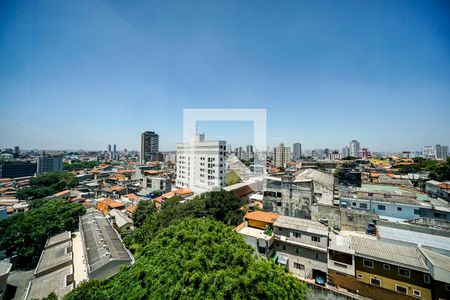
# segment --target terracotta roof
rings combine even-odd
[[[125,205],[122,202],[110,199],[111,198],[106,198],[104,199],[97,202],[99,202],[104,204],[112,208],[115,208],[122,207]]]
[[[157,170],[144,170],[144,173],[154,175],[159,173],[159,171]]]
[[[113,186],[105,190],[108,192],[112,192],[115,191],[119,192],[124,190],[125,188],[121,186],[115,185],[117,186]]]
[[[371,172],[370,175],[372,177],[379,177],[380,174],[376,172]]]
[[[123,196],[127,198],[128,198],[133,201],[137,201],[141,199],[140,197],[132,193],[130,193]]]
[[[126,210],[130,213],[132,214],[136,211],[137,207],[136,205],[132,205],[128,206]]]
[[[119,170],[116,172],[120,174],[129,173],[133,173],[134,171],[134,169],[125,169],[121,170]]]
[[[70,190],[65,190],[54,194],[53,196],[59,197],[68,195],[69,193],[70,195]]]
[[[280,215],[276,213],[267,212],[261,211],[254,211],[247,213],[244,217],[244,219],[248,220],[247,219],[271,223],[273,224],[275,221]]]
[[[174,191],[175,194],[177,195],[186,196],[184,195],[189,195],[193,194],[193,191],[192,190],[188,188],[183,188],[185,189],[179,189]]]
[[[87,199],[82,197],[79,197],[71,199],[71,202],[85,202],[86,200]]]

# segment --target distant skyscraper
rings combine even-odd
[[[108,152],[111,152],[111,146],[112,145],[108,144]]]
[[[196,192],[209,191],[216,187],[221,188],[225,187],[226,169],[226,141],[205,141],[205,134],[196,134],[191,137],[191,142],[177,145],[177,154],[176,164],[177,168],[176,182],[176,186],[180,188],[189,188]]]
[[[274,165],[277,167],[286,167],[287,163],[290,161],[291,155],[291,151],[290,147],[285,147],[282,143],[278,145],[280,146],[275,147],[274,150]]]
[[[62,172],[63,170],[63,157],[61,156],[47,156],[43,155],[37,158],[37,173],[39,174],[47,172]]]
[[[422,157],[425,158],[435,158],[435,147],[433,146],[423,146],[422,149]]]
[[[254,159],[254,154],[253,147],[252,145],[248,145],[246,148],[247,159],[250,160],[250,159]]]
[[[115,143],[113,146],[113,153],[116,154],[117,152],[117,148]]]
[[[436,159],[446,159],[448,156],[448,146],[435,145],[435,155]]]
[[[301,149],[301,143],[294,143],[293,146],[293,160],[296,161],[301,159],[302,152]]]
[[[239,147],[238,150],[238,154],[237,155],[239,159],[242,159],[243,158],[242,151],[242,147]]]
[[[14,149],[14,153],[15,155],[19,155],[20,154],[20,150],[19,146],[15,146]]]
[[[153,161],[157,159],[157,155],[159,150],[159,135],[154,132],[150,131],[146,131],[141,134],[141,163],[144,163],[149,161]]]
[[[360,144],[357,140],[353,140],[350,142],[349,149],[349,155],[353,157],[360,157]]]
[[[341,158],[345,158],[349,156],[350,156],[350,151],[349,147],[344,147],[341,152]]]

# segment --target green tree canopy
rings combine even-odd
[[[31,187],[25,188],[18,190],[17,194],[17,198],[23,200],[34,199],[38,199],[43,198],[47,196],[52,195],[62,190],[75,187],[78,183],[77,178],[73,174],[68,172],[56,173],[48,172],[50,173],[44,173],[37,176],[31,178],[30,183]]]
[[[18,254],[15,261],[17,267],[30,268],[35,266],[45,245],[47,239],[51,236],[67,230],[75,230],[78,226],[78,217],[86,211],[80,203],[73,203],[64,199],[52,199],[50,200],[36,200],[31,203],[28,211],[18,213],[4,220],[0,221],[0,250],[6,250],[6,254],[10,256],[14,253]]]
[[[253,254],[253,249],[245,243],[241,236],[233,232],[231,228],[220,222],[207,218],[187,218],[159,231],[155,237],[143,248],[142,254],[133,266],[122,270],[110,279],[100,282],[94,281],[81,285],[65,296],[66,300],[80,299],[193,299],[304,299],[306,288],[300,281],[272,262],[256,258]]]

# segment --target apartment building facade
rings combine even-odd
[[[159,150],[159,135],[152,131],[146,131],[141,134],[141,163],[145,163],[145,162],[157,160],[157,158]]]
[[[274,150],[274,166],[277,167],[281,167],[285,168],[288,162],[290,161],[291,157],[291,148],[289,147],[285,147],[282,143],[275,147]]]
[[[196,134],[191,137],[191,141],[187,143],[182,143],[177,145],[176,180],[176,186],[179,188],[189,188],[195,192],[200,192],[209,191],[215,188],[221,188],[225,187],[226,173],[226,141],[205,141],[205,134]]]

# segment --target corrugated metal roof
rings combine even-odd
[[[356,237],[352,236],[352,246],[355,251],[355,255],[387,262],[391,264],[420,270],[427,271],[427,267],[421,258],[417,248],[415,247],[404,246],[382,241],[365,238]]]
[[[328,228],[322,224],[317,221],[314,221],[300,218],[284,216],[279,216],[275,222],[274,221],[274,226],[285,228],[288,228],[300,231],[326,236],[328,235]]]

